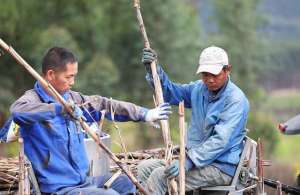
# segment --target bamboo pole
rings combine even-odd
[[[263,178],[264,178],[263,165],[263,144],[260,138],[258,138],[257,145],[257,163],[258,167],[257,171],[258,179],[258,184],[257,188],[258,192],[259,195],[264,195],[265,193],[264,187],[264,183]]]
[[[29,175],[28,170],[29,172],[29,168],[26,162],[24,166],[25,167],[24,178],[24,185],[25,183],[24,188],[24,195],[30,195],[30,186]]]
[[[23,139],[21,138],[18,139],[19,144],[20,148],[19,146],[19,187],[18,191],[19,189],[19,194],[21,195],[25,195],[25,173],[24,156],[24,150]]]
[[[50,94],[59,102],[63,105],[65,109],[68,113],[72,114],[73,111],[71,107],[55,89],[55,88],[42,77],[24,60],[12,47],[7,45],[1,38],[0,41],[0,46],[16,59],[16,61],[21,65],[37,80],[38,80],[45,90]],[[130,171],[123,167],[121,163],[117,157],[102,143],[100,139],[97,135],[88,125],[82,118],[81,119],[80,117],[79,122],[84,130],[89,134],[99,147],[101,147],[109,156],[120,168],[129,178],[137,187],[142,193],[147,194],[149,194],[148,193],[132,174]]]
[[[105,182],[104,187],[106,189],[110,188],[110,187],[115,180],[123,173],[121,172],[123,171],[119,170],[117,172],[112,175],[110,179]]]
[[[102,110],[101,113],[101,117],[98,123],[100,131],[103,131],[103,127],[105,116],[106,110]],[[100,134],[99,136],[101,136]]]
[[[179,165],[180,165],[179,170],[179,195],[185,195],[185,160],[186,156],[185,151],[185,133],[186,135],[185,126],[185,118],[184,107],[184,103],[183,101],[179,103],[179,112],[178,110],[179,118],[180,137],[180,148]]]
[[[170,165],[170,164],[172,160],[172,144],[168,120],[161,120],[160,122],[161,124],[163,137],[165,145],[166,151],[166,165]],[[162,89],[159,77],[157,73],[156,63],[154,60],[151,64],[151,69],[154,83],[155,95],[156,102],[157,102],[159,106],[160,104],[164,103]],[[139,24],[140,30],[143,37],[144,43],[144,47],[146,48],[150,48],[150,43],[148,38],[143,20],[140,9],[140,4],[139,0],[134,0],[134,7],[136,10],[137,19]],[[173,194],[177,194],[177,185],[174,179],[170,179],[169,183],[171,187],[169,189],[169,193]]]
[[[282,183],[280,181],[276,181],[276,187],[277,195],[282,195]]]
[[[19,145],[19,190],[18,188],[19,192],[17,192],[21,195],[30,195],[30,184],[28,176],[28,166],[26,166],[25,156],[24,151],[24,142],[23,138],[19,137],[18,139]]]

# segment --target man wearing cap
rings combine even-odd
[[[229,185],[237,167],[243,147],[242,141],[246,134],[245,128],[249,109],[249,103],[243,92],[230,79],[231,65],[229,64],[227,53],[221,48],[212,46],[203,50],[200,55],[199,66],[197,72],[201,76],[200,80],[192,82],[188,84],[180,84],[170,81],[167,75],[159,65],[157,71],[160,78],[165,102],[168,102],[173,105],[178,105],[180,101],[184,101],[185,107],[192,110],[187,136],[185,167],[186,173],[186,192],[203,187],[208,186]],[[174,160],[170,166],[165,167],[164,161],[160,160],[147,160],[142,162],[138,167],[138,177],[141,183],[153,194],[165,194],[167,190],[166,178],[170,178],[177,177],[179,173],[179,164],[178,160]],[[147,71],[146,79],[153,87],[153,80],[150,67],[151,62],[156,61],[157,57],[155,50],[146,48],[143,51],[142,61]]]

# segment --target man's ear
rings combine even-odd
[[[53,81],[55,78],[55,71],[51,69],[47,71],[45,76],[46,80],[51,81]]]
[[[227,65],[226,69],[228,72],[229,74],[231,71],[232,67],[229,63],[229,65]]]

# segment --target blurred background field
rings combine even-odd
[[[269,97],[266,102],[264,106],[265,111],[272,113],[276,122],[282,122],[296,115],[300,114],[300,106],[299,102],[300,98],[300,91],[296,89],[285,89],[283,90],[279,90],[271,92]],[[276,146],[274,154],[276,159],[287,162],[294,162],[294,164],[299,164],[300,160],[300,150],[299,152],[300,144],[300,135],[293,135],[295,136],[287,135],[285,136],[281,135]]]
[[[184,83],[199,79],[195,74],[200,51],[207,46],[216,45],[225,48],[228,52],[233,69],[231,79],[243,90],[250,100],[251,108],[248,122],[249,136],[256,140],[259,136],[264,140],[265,150],[265,158],[273,161],[275,165],[267,169],[270,176],[292,183],[299,171],[300,153],[300,136],[286,136],[279,133],[277,129],[278,123],[300,113],[300,0],[251,0],[247,1],[233,0],[229,1],[209,0],[141,0],[141,6],[147,31],[152,46],[158,53],[158,61],[174,82]],[[132,1],[116,0],[112,1],[102,0],[75,0],[71,1],[61,0],[44,1],[32,0],[23,1],[15,0],[2,0],[0,7],[0,37],[15,48],[35,69],[41,71],[41,59],[47,49],[53,46],[69,47],[79,58],[79,72],[74,89],[87,94],[95,94],[133,102],[148,107],[153,107],[152,92],[145,80],[145,71],[141,61],[141,54],[143,43],[137,23]],[[2,125],[9,115],[9,106],[22,94],[33,86],[34,82],[30,75],[17,65],[9,55],[5,54],[0,59],[0,125]],[[142,123],[118,123],[127,146],[130,151],[147,148],[162,147],[162,138],[160,130],[153,129]],[[170,119],[173,141],[178,144],[178,126],[177,107],[173,106],[173,114]],[[105,128],[112,136],[113,143],[112,148],[114,152],[120,151],[117,133],[110,122],[105,121]],[[0,144],[0,156],[12,156],[17,154],[17,144]],[[185,121],[189,120],[189,110]]]

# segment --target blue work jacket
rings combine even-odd
[[[187,155],[196,167],[202,167],[208,165],[213,165],[217,167],[227,174],[233,176],[237,164],[238,164],[243,146],[242,141],[247,133],[245,129],[249,108],[249,103],[243,92],[233,83],[228,79],[225,85],[216,93],[210,92],[206,86],[201,80],[189,83],[190,84],[178,84],[170,81],[167,75],[160,66],[157,67],[158,73],[160,78],[163,92],[164,100],[172,105],[178,105],[180,101],[184,101],[185,108],[190,108],[192,113],[187,134]],[[152,76],[148,73],[146,76],[147,81],[153,86]]]
[[[73,120],[69,115],[62,112],[62,106],[52,97],[48,95],[38,82],[36,82],[34,89],[29,90],[11,106],[11,110],[14,121],[21,126],[21,135],[24,140],[24,145],[25,153],[31,162],[40,187],[41,191],[47,193],[55,192],[66,187],[70,187],[78,185],[85,182],[89,167],[88,161],[84,145],[84,134],[80,125]],[[88,121],[98,121],[101,116],[101,110],[106,109],[108,119],[110,115],[109,110],[111,106],[115,109],[115,120],[120,121],[140,121],[144,119],[147,109],[135,105],[130,103],[113,100],[99,96],[85,96],[73,91],[69,91],[62,95],[65,100],[71,99],[76,103],[81,104],[87,102],[89,112],[90,111],[91,115],[86,112],[84,114]]]

